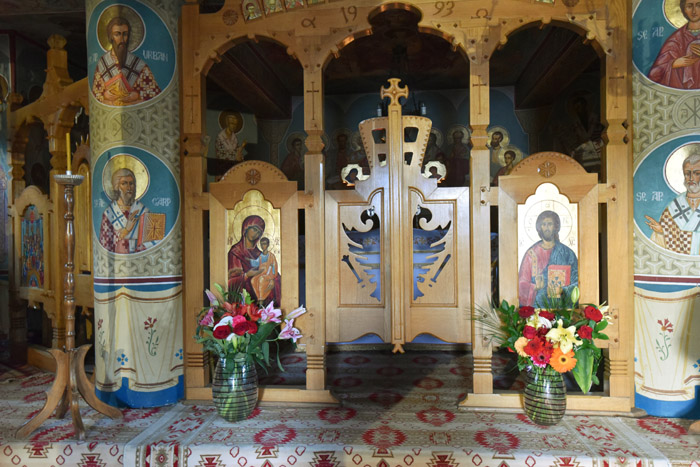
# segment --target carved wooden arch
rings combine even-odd
[[[589,44],[594,49],[601,60],[608,53],[611,32],[606,28],[604,32],[604,38],[590,29],[592,25],[590,21],[576,21],[577,15],[569,15],[565,17],[548,17],[533,19],[529,21],[508,19],[501,22],[499,43],[498,48],[505,46],[510,37],[524,30],[536,27],[541,29],[545,26],[549,25],[569,30],[581,36],[585,43]],[[584,18],[591,15],[583,15]]]
[[[258,43],[261,39],[267,41],[274,43],[287,51],[288,55],[297,60],[303,68],[301,61],[291,49],[292,44],[284,42],[284,39],[275,34],[271,34],[257,33],[253,34],[249,33],[241,33],[234,35],[230,34],[226,36],[225,41],[213,48],[207,56],[201,68],[201,72],[202,76],[207,76],[209,72],[214,65],[222,60],[222,55],[228,51],[241,44],[252,41]]]
[[[72,128],[75,122],[75,118],[82,107],[85,114],[89,116],[89,108],[86,94],[84,98],[62,105],[59,111],[55,113],[49,124]]]
[[[284,173],[277,167],[272,164],[262,161],[250,160],[235,165],[226,172],[218,182],[235,183],[247,183],[253,186],[261,182],[273,183],[279,181],[289,181]]]
[[[569,198],[570,202],[578,202],[595,187],[597,187],[597,175],[589,173],[576,161],[568,155],[552,151],[535,153],[520,161],[513,169],[503,185],[499,176],[499,191],[509,196],[517,203],[524,203],[528,196],[534,193],[536,187],[544,183],[551,183],[558,187],[562,193]],[[569,186],[569,192],[563,193],[560,186]]]
[[[521,175],[540,176],[545,178],[549,178],[557,173],[561,175],[564,174],[584,174],[588,172],[574,159],[567,155],[552,151],[548,151],[533,154],[523,159],[512,168],[510,175]],[[551,173],[541,166],[547,163],[556,163],[560,169],[554,168],[554,172],[550,174]]]

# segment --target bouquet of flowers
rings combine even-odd
[[[277,327],[282,324],[281,310],[274,308],[273,301],[263,308],[253,302],[251,295],[244,289],[239,292],[225,291],[219,284],[215,284],[215,291],[206,290],[205,292],[210,302],[209,306],[203,308],[198,317],[198,325],[196,329],[195,340],[207,350],[221,357],[245,358],[248,362],[254,362],[265,368],[270,365],[270,343],[278,344],[278,340],[290,340],[295,343],[302,336],[299,330],[294,327],[294,320],[306,312],[303,305],[285,316],[281,330]],[[277,352],[277,365],[282,370],[282,366]]]
[[[482,322],[492,341],[518,354],[518,366],[520,370],[530,366],[536,371],[544,371],[548,366],[560,373],[571,372],[583,393],[587,393],[593,383],[599,383],[596,375],[602,352],[595,344],[594,339],[608,340],[608,336],[602,332],[608,326],[607,307],[589,304],[577,307],[579,291],[576,286],[569,297],[549,298],[546,309],[536,309],[530,306],[515,307],[502,300],[500,307],[493,303],[491,308],[477,312],[476,320]]]

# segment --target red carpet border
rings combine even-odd
[[[532,424],[524,414],[499,414],[484,412],[458,412],[457,403],[471,387],[472,360],[468,354],[453,352],[408,352],[402,356],[383,352],[343,352],[329,355],[328,385],[341,401],[341,406],[313,407],[259,406],[245,422],[229,423],[217,416],[214,406],[182,404],[156,409],[124,409],[124,420],[112,421],[80,403],[88,440],[76,442],[69,414],[63,420],[49,419],[25,441],[13,438],[17,428],[41,409],[53,375],[25,367],[20,369],[0,369],[0,420],[0,466],[105,466],[271,467],[309,466],[314,467],[380,467],[551,466],[555,467],[670,466],[700,466],[700,436],[688,435],[689,420],[647,417],[642,419],[615,417],[566,416],[558,426],[545,428]],[[264,376],[261,382],[289,384],[303,383],[304,354],[284,356],[287,373]],[[503,387],[519,387],[520,381],[505,370],[506,360],[495,357],[496,382]]]

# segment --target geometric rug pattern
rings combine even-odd
[[[49,419],[25,440],[15,440],[14,432],[41,409],[54,375],[30,367],[0,368],[0,466],[63,466],[104,467],[108,466],[269,467],[311,466],[316,467],[379,467],[550,466],[554,467],[671,466],[700,466],[700,436],[687,434],[691,420],[650,417],[640,418],[585,416],[567,416],[555,427],[535,426],[523,413],[460,412],[456,405],[471,388],[472,361],[468,353],[447,351],[410,351],[399,356],[384,351],[362,352],[351,351],[328,354],[328,385],[342,404],[335,406],[259,405],[248,420],[232,424],[220,418],[212,404],[182,404],[152,409],[123,409],[124,419],[114,421],[97,413],[80,400],[87,441],[76,442],[69,413],[63,420]],[[293,354],[283,357],[286,373],[261,375],[261,384],[297,385],[303,383],[304,354]],[[507,372],[508,360],[493,358],[496,386],[518,389],[520,383],[515,374]]]

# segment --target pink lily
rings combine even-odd
[[[294,319],[300,316],[306,312],[306,310],[302,304],[301,306],[297,308],[291,312],[286,315],[286,319]]]
[[[205,292],[210,302],[210,305],[213,306],[218,306],[219,302],[216,296],[208,289],[206,289]]]
[[[295,343],[299,338],[303,337],[298,329],[293,327],[293,323],[294,319],[285,319],[285,324],[282,330],[279,335],[279,339],[291,339]]]
[[[273,302],[270,302],[267,307],[261,310],[261,314],[260,321],[261,323],[272,322],[277,323],[281,323],[280,317],[281,315],[281,310],[274,308]]]
[[[213,310],[214,309],[210,308],[207,313],[199,322],[200,325],[207,326],[212,326],[214,323],[214,315]]]

